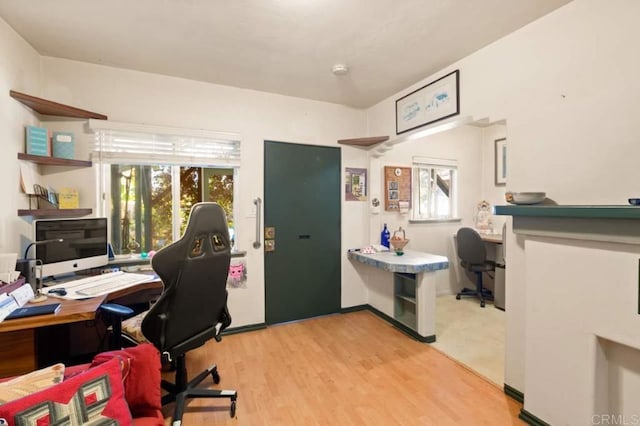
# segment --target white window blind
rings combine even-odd
[[[457,160],[449,159],[444,159],[425,157],[417,156],[413,156],[412,159],[414,165],[424,167],[449,168],[454,170],[458,168],[458,164]]]
[[[103,163],[128,163],[144,165],[181,165],[215,167],[240,167],[240,140],[239,135],[230,133],[222,133],[200,130],[111,122],[103,120],[89,120],[89,128],[95,133],[92,158]]]

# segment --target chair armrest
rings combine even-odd
[[[122,321],[124,317],[132,315],[134,312],[132,308],[112,303],[107,303],[100,306],[100,311],[103,315],[105,322],[112,327],[112,333],[109,345],[109,349],[113,350],[121,348]]]
[[[122,318],[126,316],[132,315],[134,313],[133,309],[122,305],[111,303],[101,304],[100,309],[106,313]]]

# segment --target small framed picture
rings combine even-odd
[[[345,201],[367,201],[367,169],[363,168],[353,168],[345,167]]]

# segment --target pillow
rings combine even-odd
[[[46,389],[0,406],[0,423],[3,419],[7,425],[31,425],[35,426],[51,424],[108,424],[110,418],[120,425],[132,425],[132,419],[124,397],[124,391],[121,381],[121,361],[118,357],[110,361]]]
[[[64,364],[59,363],[15,378],[4,382],[0,383],[0,405],[15,400],[44,389],[58,383],[62,382],[64,374],[65,368]]]
[[[159,351],[152,345],[148,343],[125,349],[100,353],[94,357],[91,366],[95,366],[110,360],[114,357],[121,357],[128,365],[123,366],[122,373],[125,391],[125,397],[134,418],[141,417],[154,416],[161,407],[161,364]]]
[[[148,311],[145,311],[141,313],[126,320],[122,322],[122,333],[129,336],[138,343],[148,343],[148,341],[142,332],[141,327],[142,322],[144,318]]]

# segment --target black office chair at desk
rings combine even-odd
[[[471,296],[479,298],[481,307],[485,308],[485,300],[493,300],[493,296],[490,290],[483,288],[483,272],[495,271],[495,262],[491,261],[486,258],[486,249],[485,245],[477,231],[471,228],[460,228],[457,233],[457,253],[462,267],[476,275],[476,289],[465,288],[456,295],[456,299],[460,300],[461,296]]]
[[[227,306],[226,284],[230,261],[231,248],[226,217],[223,209],[216,203],[198,203],[192,208],[184,235],[177,241],[157,252],[151,260],[152,267],[164,284],[164,289],[158,300],[144,316],[141,323],[142,333],[147,340],[155,345],[163,355],[176,364],[175,383],[162,382],[162,387],[168,392],[162,399],[163,405],[175,401],[174,424],[180,424],[187,398],[229,398],[231,402],[230,413],[234,418],[236,409],[237,391],[231,390],[195,389],[210,374],[216,384],[221,380],[215,364],[188,382],[185,356],[187,352],[203,345],[212,338],[221,341],[220,333],[231,324],[231,319]]]

